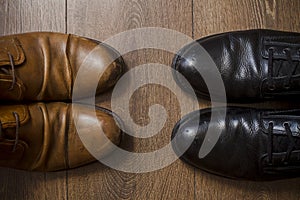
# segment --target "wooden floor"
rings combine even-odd
[[[104,40],[117,33],[134,28],[153,26],[173,29],[196,39],[207,35],[226,31],[256,28],[268,28],[300,32],[300,0],[294,0],[88,0],[0,0],[0,35],[34,31],[52,31],[72,33],[100,40]],[[33,173],[0,168],[0,199],[96,199],[222,199],[272,199],[285,200],[300,199],[300,179],[271,182],[253,182],[229,180],[204,173],[185,164],[178,160],[171,165],[158,171],[142,174],[133,174],[116,171],[98,163],[72,170],[52,173]],[[132,117],[140,124],[146,124],[149,120],[145,114],[150,104],[161,103],[168,110],[169,117],[163,130],[155,137],[148,139],[124,139],[122,146],[126,148],[131,145],[132,151],[145,152],[160,148],[169,142],[171,129],[179,118],[180,108],[175,96],[169,91],[156,85],[142,88],[132,96]],[[163,51],[147,49],[128,53],[124,57],[129,69],[141,64],[155,62],[170,65],[173,55]],[[109,108],[109,92],[101,98],[100,104]],[[200,107],[207,107],[210,103],[200,100]],[[256,106],[274,106],[275,104],[264,103]],[[286,103],[281,105],[291,106]]]

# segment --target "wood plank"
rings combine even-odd
[[[266,0],[262,1],[258,0],[249,1],[243,0],[242,1],[230,0],[221,1],[215,0],[195,0],[194,5],[194,27],[195,39],[197,39],[212,34],[237,30],[264,28],[299,32],[300,28],[299,20],[300,16],[297,14],[300,7],[300,2],[296,0],[289,1],[287,4],[285,0]]]
[[[299,179],[294,179],[277,181],[269,182],[259,182],[243,181],[231,180],[224,178],[212,175],[202,171],[196,170],[196,199],[244,199],[248,200],[253,199],[300,199],[299,191],[300,188],[299,183]]]
[[[36,31],[52,31],[65,32],[65,1],[47,0],[42,1],[34,0],[14,1],[8,0],[0,0],[0,35],[4,35],[18,33]],[[1,199],[67,199],[66,192],[66,172],[46,173],[36,173],[0,168],[0,193]]]
[[[208,35],[222,32],[247,29],[264,28],[276,29],[290,31],[300,31],[300,18],[299,14],[300,2],[297,0],[293,0],[288,2],[283,0],[266,0],[262,1],[258,0],[249,1],[245,0],[225,0],[221,1],[215,0],[194,0],[194,10],[195,38],[199,38]],[[196,199],[299,199],[299,190],[300,188],[299,179],[288,180],[272,182],[258,182],[236,181],[214,176],[196,169],[195,187]],[[248,104],[242,106],[263,107],[267,107],[271,108],[278,107],[286,108],[299,107],[298,103],[282,102],[265,102],[258,104]]]
[[[100,40],[104,40],[120,32],[140,27],[155,26],[173,29],[192,36],[192,5],[191,0],[183,1],[185,2],[166,0],[149,1],[139,0],[113,0],[109,1],[101,0],[91,0],[88,4],[82,0],[76,0],[68,3],[68,32],[86,36]],[[81,199],[87,198],[96,199],[194,199],[194,169],[178,161],[173,164],[161,170],[144,174],[131,174],[110,169],[100,164],[84,167],[77,170],[68,171],[68,190],[70,198]],[[158,135],[148,139],[139,139],[128,137],[123,141],[122,148],[136,152],[148,152],[160,148],[169,142],[171,131],[175,123],[179,118],[178,113],[179,111],[178,104],[174,95],[161,87],[152,85],[152,86],[143,87],[134,94],[131,100],[132,118],[139,124],[146,124],[150,121],[147,115],[148,106],[158,103],[162,104],[169,113],[169,118],[164,128]],[[169,53],[156,50],[139,50],[125,55],[124,57],[129,69],[139,65],[151,62],[158,62],[163,64],[170,65],[173,55]],[[109,98],[98,103],[109,107]]]
[[[299,179],[262,183],[229,180],[215,176],[196,170],[196,177],[194,173],[194,169],[180,161],[176,162],[164,169],[146,174],[133,174],[116,171],[98,163],[66,172],[46,173],[33,173],[0,168],[0,195],[2,199],[143,199],[195,199],[238,199],[300,199],[299,189],[300,189]],[[292,0],[287,3],[283,0],[255,0],[251,1],[227,0],[222,1],[214,0],[191,0],[180,1],[164,0],[149,1],[137,0],[113,0],[109,1],[101,0],[92,0],[88,3],[83,0],[67,1],[68,8],[67,22],[68,32],[100,40],[104,40],[117,33],[130,29],[149,26],[157,26],[173,29],[192,36],[192,7],[194,7],[194,34],[196,38],[215,33],[240,29],[261,28],[270,28],[283,30],[300,31],[299,15],[300,1]],[[0,35],[40,30],[65,32],[65,1],[49,0],[42,1],[32,0],[17,1],[0,0]],[[142,88],[132,96],[131,115],[138,124],[147,124],[149,120],[147,114],[148,107],[156,103],[160,103],[168,110],[169,117],[164,128],[158,135],[148,139],[134,139],[127,136],[121,146],[125,149],[136,152],[148,152],[159,148],[168,143],[174,123],[179,119],[179,106],[175,96],[167,90],[154,85]],[[154,50],[142,50],[130,53],[124,56],[129,69],[141,64],[152,62],[157,62],[170,65],[173,54]],[[99,104],[109,108],[110,104],[109,100],[111,92],[107,92],[99,99]],[[266,106],[273,107],[279,104],[267,102],[247,106],[261,107]],[[286,107],[298,106],[285,101],[279,105]],[[200,100],[200,107],[207,107],[208,102]]]
[[[14,1],[4,0],[0,0],[0,23],[1,27],[0,31],[0,35],[3,35],[17,33],[37,31],[48,31],[65,32],[65,1],[50,0],[42,1],[34,0]]]
[[[265,24],[265,28],[278,29],[278,30],[291,31],[300,32],[300,17],[299,13],[300,5],[300,1],[294,0],[288,1],[288,2],[284,0],[265,0],[263,6],[262,4],[264,12]]]
[[[195,39],[208,35],[218,33],[231,31],[241,29],[241,30],[245,29],[256,28],[262,28],[265,23],[265,21],[262,14],[261,1],[257,0],[250,1],[242,0],[243,1],[227,0],[222,1],[214,0],[194,0],[194,29]]]

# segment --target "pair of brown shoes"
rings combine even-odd
[[[118,58],[104,69],[96,90],[96,95],[100,94],[113,86],[122,74],[124,70],[124,62],[120,55],[112,48],[99,42],[69,34],[49,33],[27,33],[0,37],[0,162],[0,166],[26,170],[43,171],[53,171],[77,167],[96,160],[88,151],[83,144],[77,132],[74,121],[74,115],[91,123],[95,123],[94,108],[86,105],[67,103],[72,101],[73,84],[80,66],[84,64],[84,59],[97,47],[97,52],[92,55],[92,65],[90,61],[89,69],[99,70],[99,65],[113,58]],[[96,115],[104,133],[110,141],[118,146],[121,136],[121,131],[114,120],[112,112],[103,108],[96,107]],[[81,98],[89,97],[91,90],[88,76],[85,83],[79,86]],[[99,157],[107,155],[112,149],[109,145],[99,141],[101,151]],[[101,134],[93,130],[90,130],[89,134]]]

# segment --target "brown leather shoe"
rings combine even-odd
[[[46,100],[53,101],[68,100],[72,99],[72,87],[78,71],[85,58],[97,47],[97,51],[93,53],[90,59],[93,62],[89,64],[88,68],[99,72],[99,67],[107,67],[99,81],[96,94],[98,94],[113,86],[122,74],[124,69],[124,61],[117,51],[105,44],[89,39],[68,34],[41,32],[35,33],[27,33],[0,37],[0,100],[13,100],[17,101],[24,100],[37,101]],[[79,98],[89,97],[91,86],[89,78],[87,78],[85,83],[80,86],[79,90],[82,91]],[[112,57],[115,61],[111,62]]]
[[[92,117],[94,113],[92,108],[84,105],[76,104],[69,104],[56,102],[54,103],[38,103],[27,105],[0,105],[0,166],[18,169],[34,171],[54,171],[77,167],[97,160],[88,152],[78,134],[77,130],[81,130],[96,142],[97,154],[97,158],[101,158],[111,152],[120,141],[121,137],[121,132],[114,120],[111,112],[103,108],[96,107],[96,114],[97,118]],[[115,144],[108,143],[103,134],[100,134],[99,129],[93,129],[93,125],[100,123],[104,133],[111,142]],[[74,125],[74,115],[76,119],[84,119],[84,125],[79,127]]]

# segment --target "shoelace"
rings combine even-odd
[[[300,62],[293,62],[292,55],[291,57],[291,52],[289,48],[287,48],[283,51],[286,56],[286,59],[291,67],[291,69],[287,75],[284,82],[284,87],[287,89],[291,88],[290,87],[290,81],[298,66]],[[275,86],[273,77],[274,77],[273,69],[274,53],[274,47],[273,49],[272,47],[268,49],[268,56],[269,54],[268,61],[268,88],[271,90],[275,90]],[[280,69],[283,64],[283,62],[280,63]],[[300,57],[300,50],[298,50],[298,53]],[[276,76],[278,76],[277,74]]]
[[[285,122],[283,125],[287,134],[289,141],[289,145],[287,149],[285,157],[283,160],[284,163],[287,164],[289,159],[292,152],[296,146],[289,123]],[[269,141],[268,148],[268,153],[269,163],[272,164],[273,154],[273,130],[274,126],[273,122],[269,122],[268,131],[268,143]]]
[[[11,71],[12,79],[12,83],[9,89],[9,90],[13,90],[14,86],[16,82],[15,70],[15,66],[14,61],[12,54],[8,52],[8,56],[10,61]],[[9,74],[9,71],[3,68],[0,68],[0,71],[1,69],[4,73]]]
[[[20,125],[19,116],[17,112],[14,112],[12,113],[15,118],[16,124],[16,131],[15,136],[16,134],[15,141],[12,152],[15,152],[19,139],[19,129]],[[0,138],[1,138],[5,137],[3,135],[2,123],[0,120]]]

